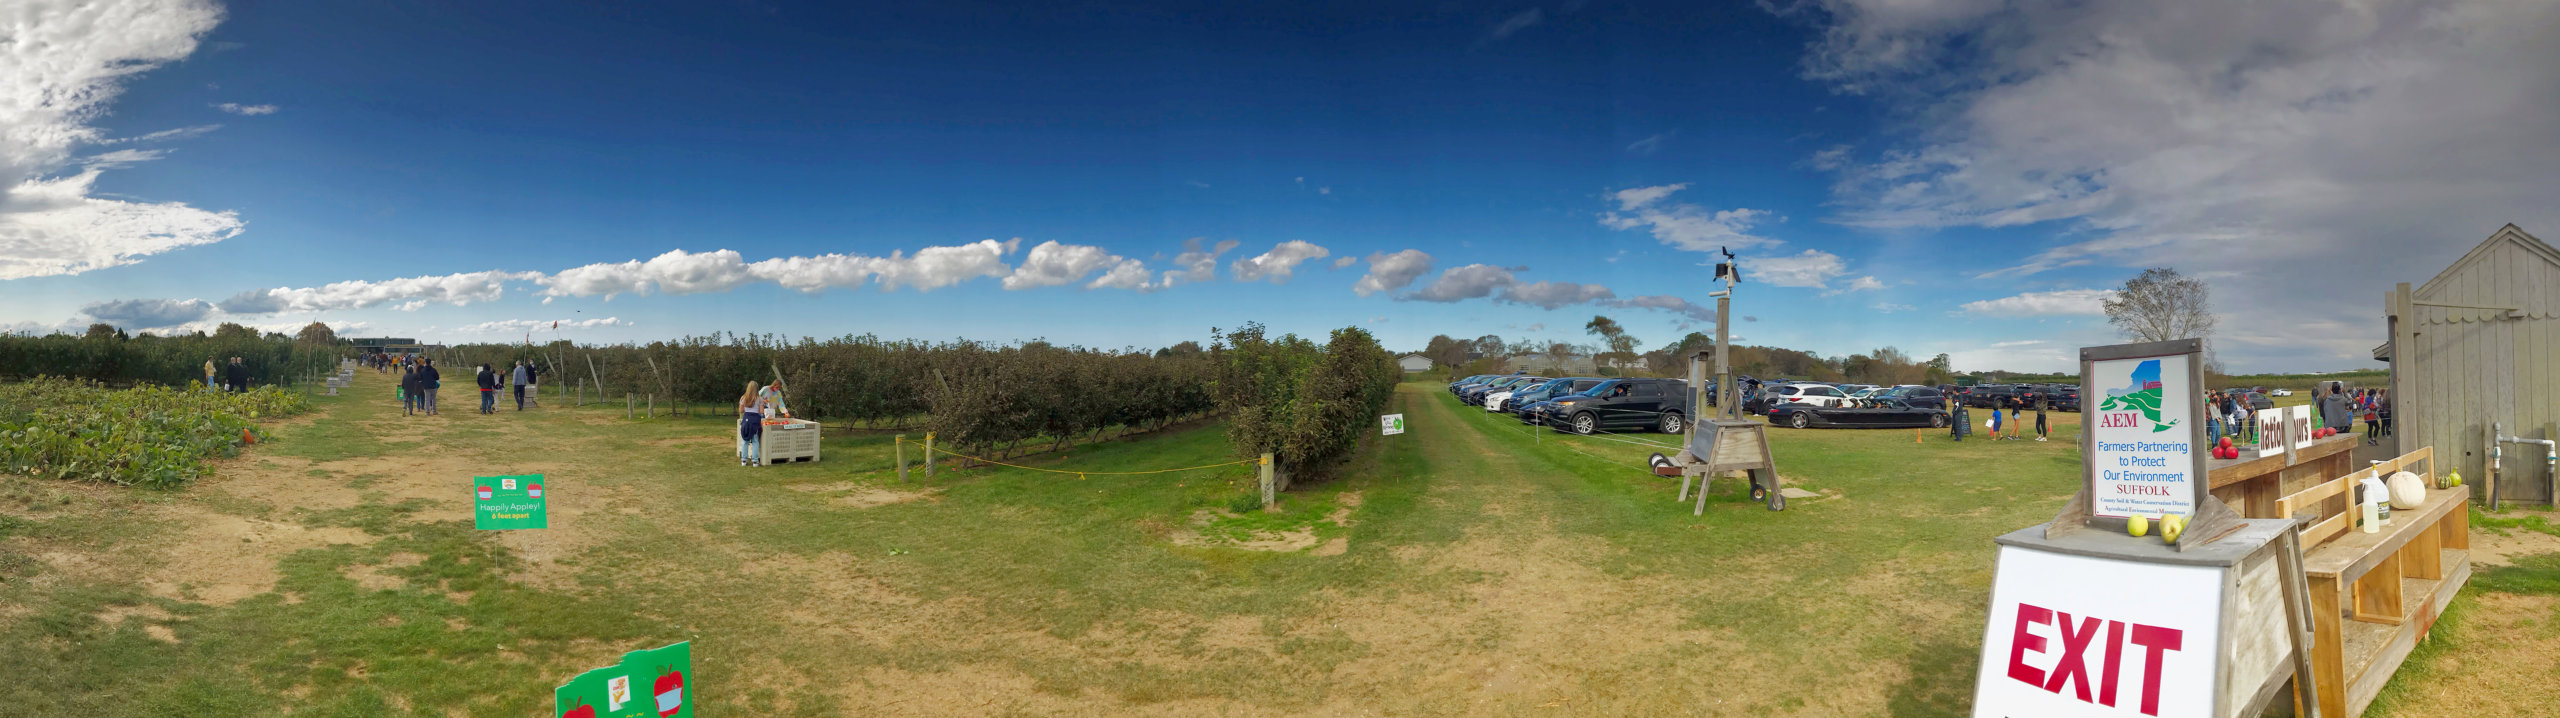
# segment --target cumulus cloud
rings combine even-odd
[[[1433,268],[1433,258],[1420,250],[1408,249],[1391,254],[1374,252],[1366,258],[1370,269],[1353,287],[1355,294],[1365,297],[1384,292],[1394,292],[1412,284],[1416,279]]]
[[[1620,190],[1612,195],[1619,209],[1601,213],[1598,218],[1603,226],[1619,230],[1646,229],[1663,244],[1687,251],[1713,252],[1725,247],[1736,251],[1780,244],[1779,240],[1748,234],[1755,225],[1775,218],[1770,211],[1741,208],[1714,212],[1693,204],[1666,201],[1669,196],[1688,187],[1686,183]]]
[[[1020,238],[1004,241],[989,239],[963,245],[926,247],[909,255],[900,250],[887,257],[841,254],[767,259],[748,266],[751,275],[803,292],[816,292],[831,288],[855,288],[875,278],[884,291],[908,287],[927,291],[982,277],[1005,277],[1011,269],[1002,258],[1019,247]]]
[[[1502,267],[1478,263],[1449,269],[1421,290],[1405,295],[1404,299],[1434,302],[1455,302],[1460,300],[1489,297],[1496,291],[1514,283],[1517,279],[1512,272]]]
[[[1237,280],[1250,282],[1268,278],[1273,284],[1285,284],[1296,266],[1306,261],[1327,257],[1330,253],[1326,248],[1301,240],[1290,240],[1277,245],[1271,250],[1255,257],[1239,259],[1232,264],[1231,271]]]
[[[181,203],[150,203],[90,197],[100,172],[140,160],[141,155],[120,155],[61,176],[79,146],[113,143],[87,122],[105,111],[131,77],[187,56],[219,21],[221,11],[210,3],[181,0],[22,0],[10,10],[9,42],[0,42],[0,280],[79,273],[132,263],[148,256],[235,237],[243,225],[234,213],[200,210]]]
[[[1120,264],[1125,260],[1096,246],[1063,244],[1052,239],[1036,246],[1026,254],[1020,265],[1004,278],[1002,286],[1009,290],[1063,285],[1078,282],[1098,270]]]
[[[1839,160],[1834,190],[1837,221],[1883,229],[2051,226],[2041,248],[1983,274],[2021,276],[2076,266],[2135,268],[2211,261],[2235,276],[2211,280],[2219,303],[2288,315],[2282,324],[2252,329],[2275,341],[2264,347],[2229,345],[2223,358],[2252,369],[2356,361],[2383,336],[2372,295],[2342,290],[2422,280],[2504,223],[2560,227],[2560,206],[2548,201],[2560,178],[2560,126],[2560,3],[2507,0],[2272,0],[2265,2],[2011,3],[1988,0],[1808,0],[1782,8],[1819,24],[1824,34],[1805,59],[1806,74],[1844,91],[1869,94],[1912,124],[1896,135],[1909,139]],[[2334,346],[2311,327],[2330,322],[2352,329]],[[2392,262],[2336,261],[2383,255]]]
[[[1837,256],[1820,250],[1808,249],[1796,255],[1743,259],[1744,280],[1786,287],[1825,287],[1830,280],[1846,273],[1845,263]]]
[[[1683,298],[1669,295],[1643,295],[1612,302],[1610,306],[1659,310],[1712,324],[1715,318],[1714,310],[1710,307],[1702,306]]]
[[[2104,315],[2103,302],[2114,295],[2114,291],[2097,289],[2072,289],[2043,292],[2030,292],[2008,297],[1965,303],[1959,310],[1964,313],[2000,317],[2078,316]]]
[[[237,103],[219,103],[211,106],[221,111],[237,115],[248,116],[257,116],[273,114],[279,110],[278,106],[270,104],[245,105]]]
[[[1332,264],[1332,269],[1339,270],[1354,265],[1360,261],[1358,257],[1354,256],[1345,256],[1336,259]]]
[[[201,320],[215,312],[214,304],[198,299],[175,300],[167,299],[130,299],[88,303],[81,308],[80,313],[89,319],[136,331],[181,325]]]
[[[646,261],[588,264],[534,280],[546,288],[541,294],[552,297],[604,295],[607,299],[625,293],[645,295],[655,290],[677,295],[728,291],[757,279],[738,251],[726,249],[697,254],[678,249],[667,252]]]
[[[1156,287],[1149,282],[1151,274],[1141,261],[1134,259],[1123,259],[1104,274],[1088,284],[1086,288],[1114,288],[1146,291]]]
[[[1516,283],[1502,288],[1494,301],[1529,305],[1547,309],[1555,309],[1567,306],[1611,299],[1615,297],[1612,291],[1601,285],[1553,281],[1541,281],[1532,283]]]
[[[1201,238],[1195,237],[1184,242],[1185,251],[1176,256],[1172,263],[1177,269],[1164,272],[1158,286],[1169,287],[1178,282],[1205,282],[1214,279],[1217,258],[1240,245],[1239,241],[1230,239],[1217,242],[1211,250],[1201,250]]]
[[[358,309],[390,304],[403,311],[414,310],[429,304],[467,305],[474,302],[494,301],[503,296],[506,281],[530,281],[542,278],[540,273],[491,271],[425,276],[378,281],[355,280],[338,282],[316,287],[286,287],[246,291],[220,302],[219,308],[229,314],[263,314],[283,312],[313,312]]]
[[[522,319],[489,321],[457,327],[454,331],[461,334],[518,334],[534,331],[585,329],[608,327],[633,326],[631,322],[614,317],[583,319],[534,320]]]

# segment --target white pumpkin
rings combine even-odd
[[[2408,471],[2400,471],[2390,476],[2388,482],[2392,507],[2399,510],[2409,510],[2418,508],[2425,501],[2426,489],[2420,477]]]

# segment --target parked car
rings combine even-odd
[[[1556,380],[1518,392],[1508,401],[1511,413],[1524,423],[1541,424],[1546,413],[1541,409],[1554,401],[1576,396],[1607,381],[1603,378],[1589,377],[1576,377]]]
[[[1516,411],[1524,394],[1530,394],[1549,387],[1559,382],[1570,382],[1570,379],[1540,379],[1493,391],[1485,396],[1480,405],[1488,412],[1509,411]]]
[[[2253,411],[2271,409],[2275,408],[2275,402],[2265,394],[2249,391],[2230,391],[2225,394],[2230,394],[2242,401]]]
[[[2011,385],[1978,385],[1964,396],[1964,403],[1968,406],[1979,408],[2008,408],[2018,404],[2025,391],[2022,387]]]
[[[1925,386],[1913,385],[1903,385],[1881,390],[1866,399],[1870,405],[1881,407],[1929,408],[1944,410],[1946,398],[1938,389]]]
[[[1580,434],[1591,434],[1614,428],[1647,429],[1674,434],[1685,431],[1690,411],[1685,382],[1670,379],[1618,378],[1605,381],[1593,387],[1586,393],[1542,404],[1544,414],[1540,422]]]
[[[1494,375],[1474,375],[1451,382],[1448,386],[1449,391],[1453,394],[1458,393],[1462,387],[1477,382],[1493,377]]]
[[[1769,418],[1772,424],[1802,429],[1817,427],[1840,428],[1897,428],[1918,427],[1945,428],[1950,421],[1949,414],[1941,408],[1900,405],[1855,408],[1831,407],[1797,403],[1779,405],[1772,408]]]
[[[1825,406],[1841,406],[1847,401],[1847,395],[1830,385],[1817,383],[1792,383],[1777,387],[1770,403],[1773,410],[1776,405],[1798,403]]]
[[[2269,396],[2277,397],[2290,396],[2294,393],[2288,389],[2278,388],[2267,392]]]
[[[1453,394],[1463,397],[1469,392],[1477,388],[1494,382],[1501,381],[1521,376],[1516,374],[1512,375],[1492,374],[1472,378],[1453,387]]]
[[[1544,381],[1549,378],[1523,375],[1501,378],[1475,386],[1461,394],[1461,399],[1466,403],[1473,405],[1481,405],[1485,397],[1491,393],[1534,382]]]

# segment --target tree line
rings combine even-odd
[[[241,357],[255,385],[278,384],[304,374],[326,372],[351,352],[325,325],[313,323],[294,336],[274,332],[264,333],[236,323],[224,323],[210,333],[198,331],[164,336],[150,333],[131,335],[108,324],[93,324],[82,334],[0,335],[0,379],[20,380],[43,376],[81,379],[117,386],[148,384],[184,387],[204,379],[203,365],[210,359],[221,370],[231,357]]]
[[[1689,357],[1714,348],[1714,336],[1694,331],[1650,350],[1639,351],[1642,344],[1607,316],[1595,316],[1584,329],[1599,340],[1588,345],[1554,341],[1510,340],[1491,334],[1469,340],[1437,334],[1420,353],[1454,377],[1513,371],[1523,358],[1536,357],[1557,360],[1590,355],[1599,365],[1595,372],[1605,376],[1628,374],[1686,377]],[[1812,352],[1772,346],[1736,345],[1730,348],[1729,364],[1735,373],[1765,379],[1779,378],[1886,385],[1948,383],[1955,374],[1945,353],[1923,361],[1889,345],[1867,352],[1827,357]]]

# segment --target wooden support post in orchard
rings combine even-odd
[[[896,448],[896,461],[899,479],[900,483],[906,483],[909,478],[907,464],[904,451],[904,434],[897,434],[894,441]]]
[[[654,393],[647,394],[646,406],[647,418],[654,419]]]
[[[930,481],[934,478],[935,470],[935,460],[933,455],[935,438],[935,432],[928,432],[925,438],[923,460],[926,480]]]
[[[626,392],[626,420],[636,418],[636,397],[632,394]]]
[[[1263,506],[1266,511],[1276,508],[1277,492],[1274,462],[1272,453],[1266,452],[1260,455],[1258,472]]]

